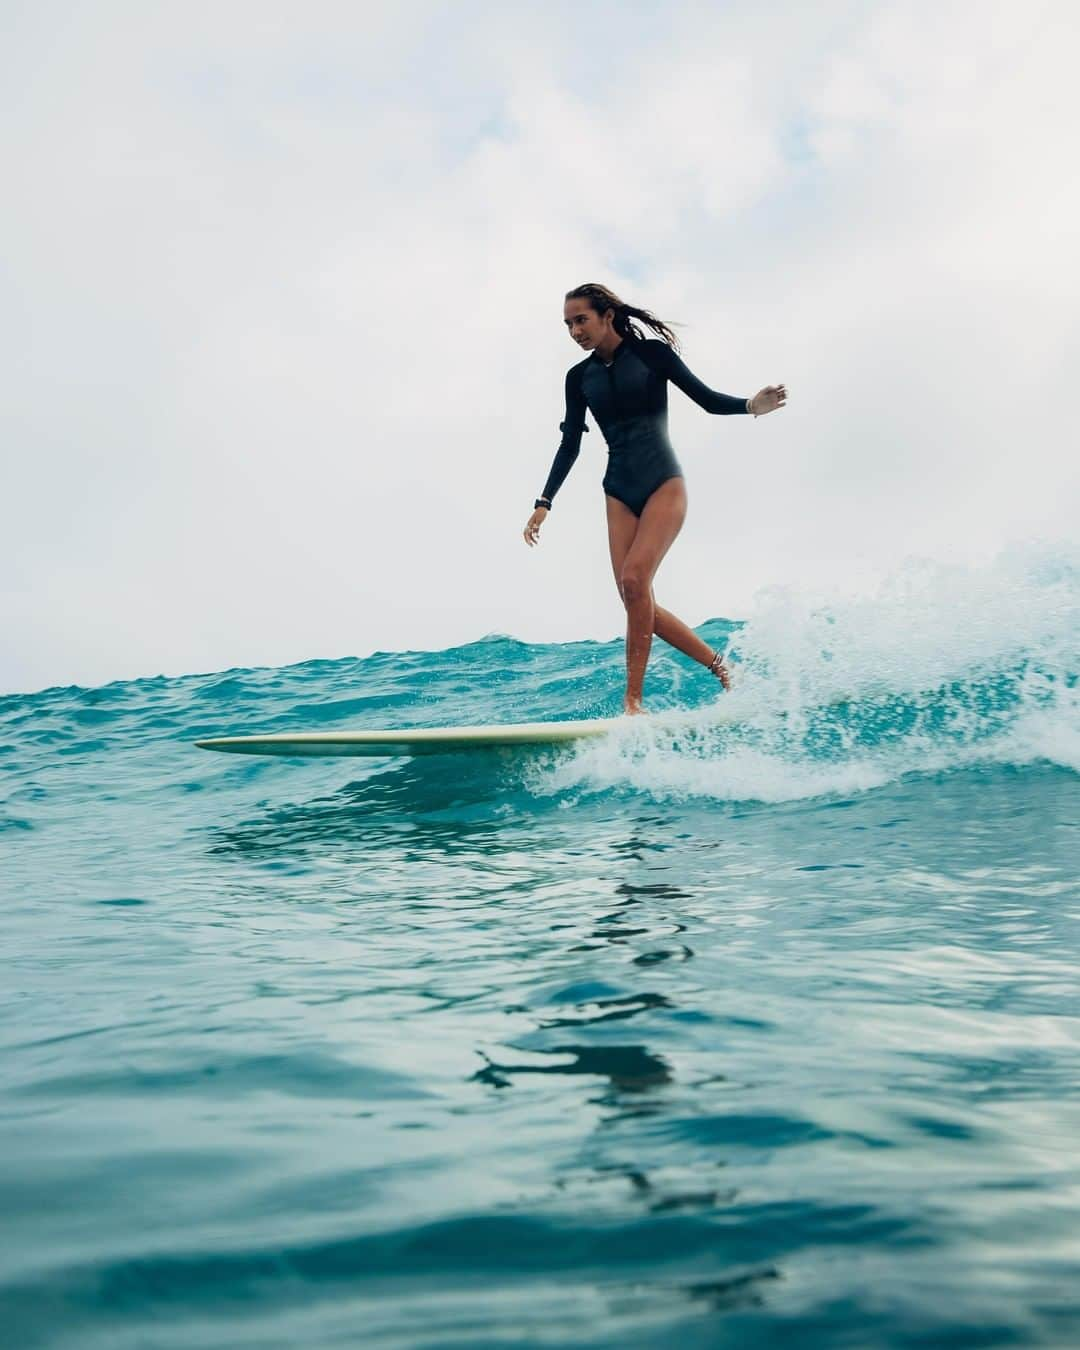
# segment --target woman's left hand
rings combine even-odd
[[[778,408],[785,406],[787,397],[786,385],[782,384],[767,386],[760,390],[750,399],[750,410],[755,417],[766,414]]]

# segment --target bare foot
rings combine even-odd
[[[644,714],[646,711],[639,700],[634,700],[626,699],[624,702],[624,715],[637,715]]]

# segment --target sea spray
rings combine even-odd
[[[732,645],[739,664],[735,688],[706,706],[629,725],[607,741],[583,746],[533,782],[537,790],[603,792],[621,788],[664,795],[771,801],[874,788],[909,773],[940,772],[984,762],[1024,764],[1042,760],[1080,769],[1080,565],[1060,553],[1015,550],[982,569],[913,561],[884,582],[874,594],[858,597],[811,594],[792,586],[763,591]]]

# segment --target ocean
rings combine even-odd
[[[701,634],[731,643],[739,680],[729,695],[702,669],[657,642],[645,686],[648,707],[674,714],[577,747],[415,759],[297,761],[215,755],[193,747],[196,738],[250,732],[572,719],[621,711],[622,643],[534,644],[495,634],[461,647],[68,687],[0,697],[0,1037],[0,1340],[6,1346],[123,1350],[204,1347],[967,1347],[1080,1344],[1080,570],[1074,560],[1029,548],[978,569],[910,563],[869,595],[815,599],[785,588],[764,593],[744,621],[709,620]]]

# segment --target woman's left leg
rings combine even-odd
[[[707,643],[684,622],[671,612],[655,604],[654,596],[654,633],[670,645],[704,666],[709,667],[715,658],[716,650]]]
[[[627,661],[627,685],[624,708],[627,713],[641,712],[644,675],[650,651],[656,616],[652,585],[657,568],[681,529],[686,513],[688,499],[683,477],[673,477],[661,484],[651,495],[643,508],[633,540],[623,562],[619,583],[627,613],[626,657]]]

